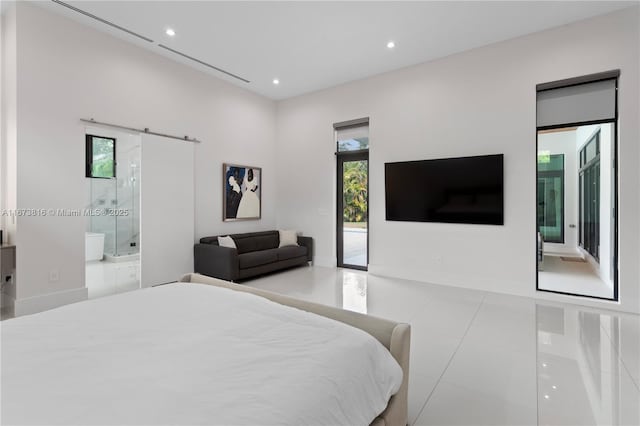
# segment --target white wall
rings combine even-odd
[[[0,157],[0,211],[7,211],[16,207],[17,199],[17,176],[16,172],[17,138],[17,44],[16,21],[16,8],[9,4],[3,12],[1,19],[1,44],[2,50],[1,83],[2,89],[1,104]],[[15,219],[0,214],[0,228],[7,233],[2,237],[6,242],[15,243],[16,224]]]
[[[195,219],[196,237],[221,233],[239,232],[274,228],[276,223],[275,106],[273,102],[212,77],[22,1],[18,6],[18,130],[19,140],[17,158],[18,208],[58,208],[81,209],[87,204],[84,176],[84,125],[78,119],[85,118],[200,138],[203,142],[195,147]],[[85,222],[83,217],[19,218],[17,311],[41,310],[57,297],[55,304],[81,299],[87,294],[84,288],[84,242]],[[221,169],[223,161],[260,166],[264,172],[262,221],[222,223]],[[59,281],[50,282],[51,271],[58,272]]]
[[[576,140],[576,131],[561,132],[541,134],[538,137],[538,151],[547,151],[551,154],[564,154],[564,243],[549,243],[545,242],[545,251],[572,254],[578,254],[578,178],[577,176],[578,170]]]
[[[335,257],[335,162],[332,123],[370,116],[370,272],[437,283],[564,301],[577,299],[535,291],[535,192],[536,84],[614,69],[621,69],[619,102],[621,178],[620,247],[620,304],[581,299],[580,303],[631,311],[640,312],[639,186],[640,176],[637,164],[640,159],[638,119],[639,33],[638,7],[462,53],[439,60],[283,101],[278,103],[278,206],[278,226],[298,229],[316,238],[317,260],[330,264]],[[487,154],[505,153],[505,226],[495,226],[386,222],[384,218],[384,162]]]
[[[0,109],[0,227],[3,231],[2,242],[16,244],[16,223],[15,218],[4,216],[7,211],[15,209],[17,202],[17,176],[16,167],[17,145],[17,45],[16,22],[16,11],[14,7],[4,5],[0,19],[0,44],[1,48],[0,85],[1,98]],[[11,306],[16,296],[15,280],[17,272],[12,280],[4,285],[0,303],[1,307]]]

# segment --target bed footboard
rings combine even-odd
[[[240,285],[198,274],[186,274],[180,281],[185,282],[206,284],[259,295],[280,304],[290,306],[336,320],[360,329],[372,335],[386,347],[403,370],[403,382],[398,392],[390,399],[386,409],[375,420],[372,424],[379,426],[385,425],[400,426],[406,425],[408,420],[408,391],[410,348],[410,324],[401,323],[327,306],[305,301],[244,285]]]

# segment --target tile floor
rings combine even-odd
[[[544,255],[544,270],[539,272],[539,288],[543,289],[568,293],[612,299],[613,297],[613,287],[602,280],[594,271],[589,263],[564,261],[559,256],[551,255]]]
[[[408,322],[412,325],[412,339],[409,396],[409,421],[414,425],[640,425],[640,316],[597,310],[578,306],[373,276],[365,272],[317,267],[303,267],[249,281],[249,285],[311,301],[345,308],[393,320]]]
[[[86,262],[86,273],[85,277],[88,294],[89,299],[95,298],[137,289],[140,288],[140,260],[134,260],[134,261],[116,262],[96,261]]]

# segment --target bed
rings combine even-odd
[[[407,325],[303,301],[191,273],[177,283],[77,303],[34,315],[2,321],[2,424],[129,425],[203,424],[248,425],[367,425],[405,425],[407,421],[407,393],[410,329]]]

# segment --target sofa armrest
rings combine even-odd
[[[313,258],[313,239],[312,237],[302,236],[298,236],[297,239],[298,244],[307,248],[307,260],[312,262]]]
[[[229,281],[237,280],[239,275],[239,262],[237,250],[233,248],[223,247],[211,244],[194,244],[194,268],[195,272],[205,275]]]

